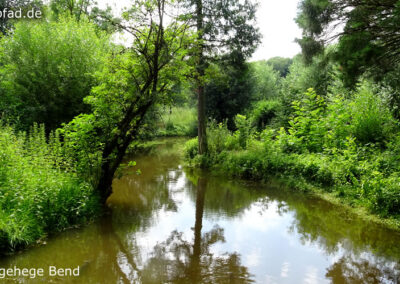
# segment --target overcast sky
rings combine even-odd
[[[294,20],[297,13],[297,7],[299,0],[259,0],[260,6],[257,13],[258,25],[262,34],[262,43],[253,56],[252,61],[266,59],[277,56],[286,57],[292,57],[301,51],[298,44],[294,42],[294,39],[301,37],[301,32]],[[111,6],[115,10],[121,10],[121,8],[129,6],[130,0],[98,0],[99,5],[104,7],[107,4]]]
[[[258,25],[263,36],[262,43],[253,56],[252,60],[268,59],[275,56],[292,57],[301,51],[301,50],[298,44],[294,42],[295,38],[301,38],[301,32],[294,20],[297,14],[297,7],[299,0],[260,0],[260,6],[257,13]]]

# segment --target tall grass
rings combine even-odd
[[[34,126],[29,135],[22,133],[15,133],[12,127],[0,123],[0,253],[10,251],[32,243],[52,232],[59,231],[76,224],[85,222],[97,213],[99,208],[98,198],[89,183],[81,179],[73,169],[73,165],[63,156],[63,147],[57,134],[50,134],[50,140],[46,138],[44,127]]]
[[[194,108],[182,107],[175,107],[171,108],[167,108],[162,112],[161,117],[161,121],[159,129],[159,136],[190,136],[192,137],[197,135],[197,112]]]

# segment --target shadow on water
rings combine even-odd
[[[400,283],[400,234],[379,225],[365,222],[344,209],[314,197],[286,189],[276,184],[263,185],[258,183],[231,180],[200,171],[185,169],[181,166],[182,139],[172,139],[151,151],[135,157],[142,174],[136,175],[136,168],[115,180],[113,185],[114,193],[109,199],[110,214],[95,223],[80,229],[67,231],[49,240],[47,244],[0,260],[0,267],[33,267],[46,269],[50,265],[67,268],[80,267],[80,277],[49,277],[33,279],[18,277],[7,279],[11,283],[73,282],[78,283],[303,283]]]

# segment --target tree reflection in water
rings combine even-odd
[[[366,283],[370,284],[377,283],[391,283],[395,284],[399,283],[400,279],[400,275],[398,273],[400,270],[399,264],[394,264],[395,267],[388,267],[385,263],[377,264],[372,264],[369,260],[365,259],[356,259],[349,255],[348,256],[344,256],[330,267],[327,270],[326,277],[332,281],[332,283],[350,283],[359,284]]]
[[[173,231],[167,240],[155,246],[151,257],[142,271],[142,279],[143,283],[224,283],[249,283],[254,282],[247,268],[241,265],[240,256],[236,253],[226,253],[223,255],[217,256],[210,252],[210,247],[218,242],[225,242],[224,234],[224,230],[216,225],[210,232],[202,234],[202,226],[204,210],[204,203],[207,186],[207,179],[199,176],[197,184],[196,207],[196,217],[194,229],[194,237],[193,244],[183,238],[183,233],[175,231]]]
[[[161,146],[154,151],[136,159],[143,174],[137,176],[134,172],[114,181],[115,194],[109,198],[111,213],[95,223],[76,230],[71,230],[49,240],[47,245],[31,249],[23,253],[0,259],[0,267],[45,267],[52,265],[63,267],[81,267],[81,275],[77,283],[248,283],[254,280],[264,284],[266,273],[274,282],[298,283],[309,279],[337,283],[400,283],[400,234],[359,218],[344,208],[326,202],[320,199],[276,185],[231,180],[202,171],[183,170],[179,165],[180,160],[172,146],[184,144],[176,143]],[[251,263],[251,250],[259,251],[260,258],[257,264]],[[317,278],[307,278],[309,265],[315,268]],[[46,277],[28,283],[45,283],[59,280]],[[282,264],[290,264],[290,271],[282,278]],[[251,220],[257,212],[267,218]],[[10,283],[24,283],[24,279],[10,279]],[[249,269],[240,263],[242,259],[248,264]],[[187,228],[194,225],[193,230],[187,234]],[[218,250],[226,253],[213,253]]]

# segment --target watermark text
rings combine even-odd
[[[42,11],[38,9],[34,8],[28,9],[29,10],[24,10],[21,8],[14,9],[6,8],[2,8],[4,9],[0,9],[0,19],[40,19],[42,16]]]

